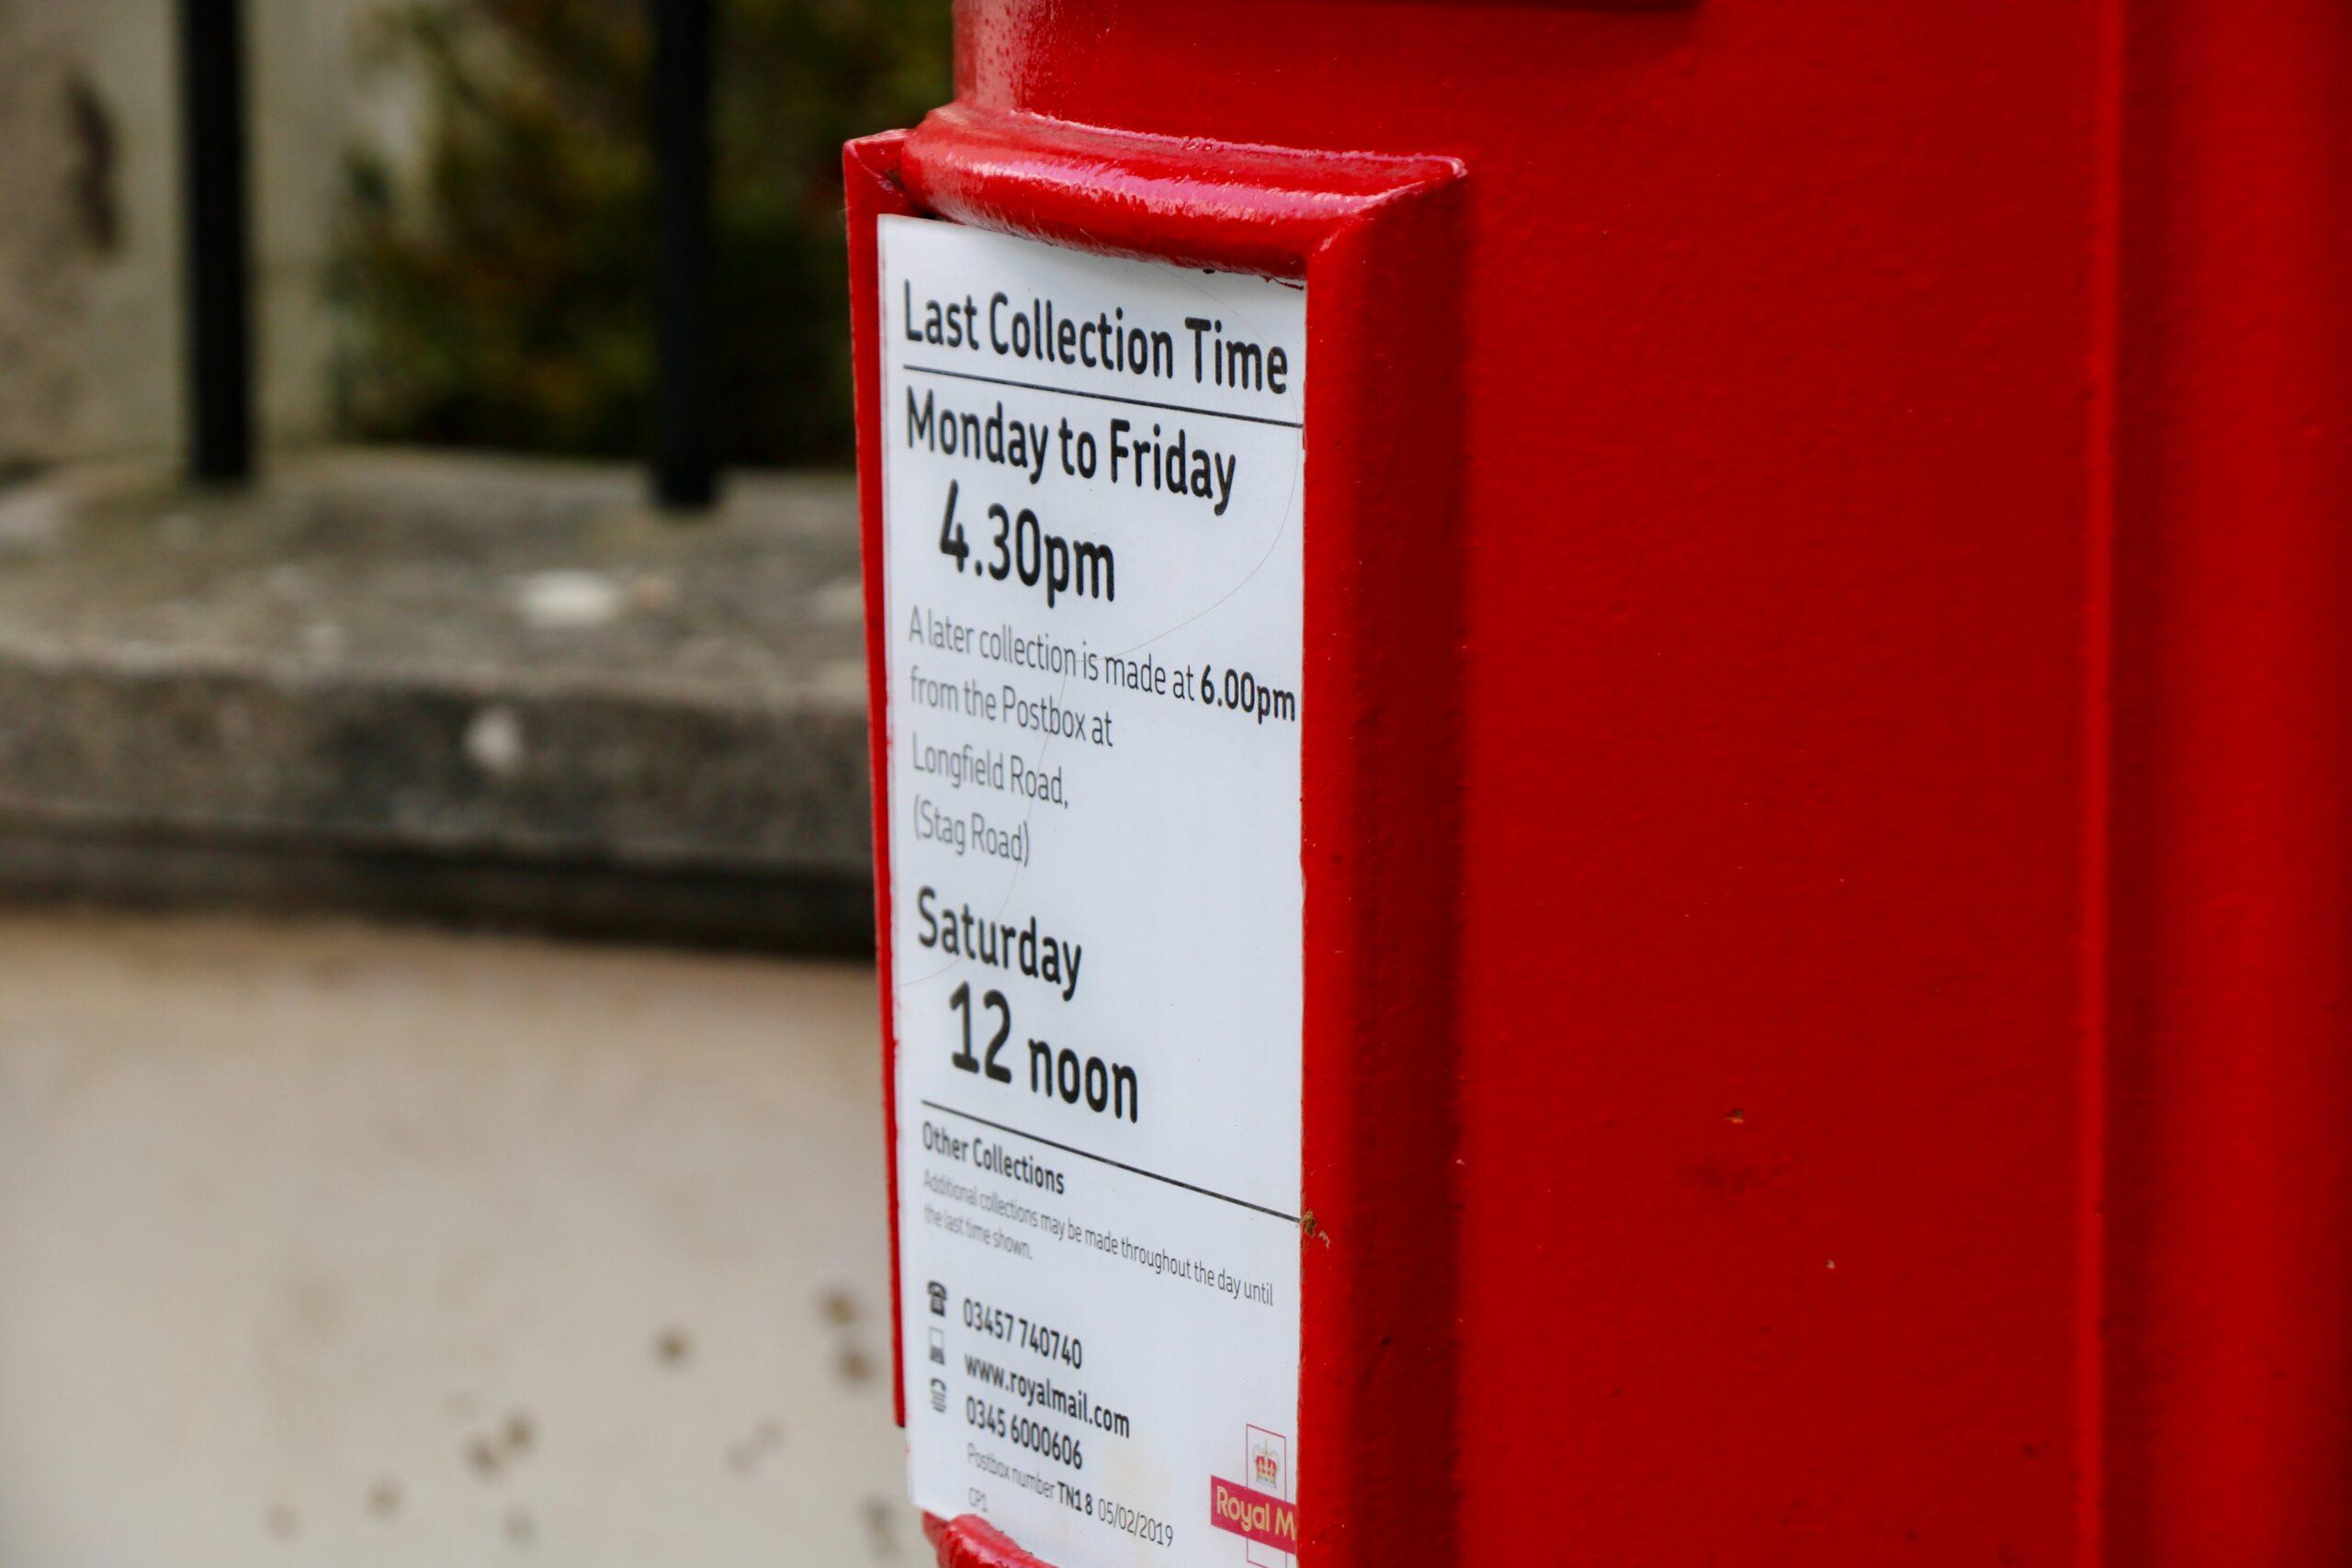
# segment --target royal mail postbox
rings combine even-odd
[[[848,150],[901,1409],[912,1485],[944,1562],[1214,1568],[1338,1564],[2339,1564],[2352,1560],[2352,1156],[2346,1156],[2352,589],[2352,243],[2334,188],[2352,28],[2336,6],[2125,0],[1902,7],[1845,0],[1466,4],[1450,0],[963,0],[954,104]]]

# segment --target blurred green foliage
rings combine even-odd
[[[422,141],[398,164],[379,149],[355,152],[338,275],[354,336],[343,390],[345,423],[361,437],[593,456],[636,456],[645,451],[651,372],[652,185],[645,119],[650,43],[645,0],[409,0],[389,15],[383,62],[419,90]],[[949,94],[947,0],[718,0],[716,176],[722,451],[736,463],[788,464],[846,462],[852,453],[846,286],[839,169],[843,139],[913,120]]]

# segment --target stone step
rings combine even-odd
[[[86,468],[0,491],[0,893],[153,902],[322,906],[760,945],[842,947],[867,942],[870,834],[854,487],[848,476],[743,476],[708,519],[676,522],[646,505],[639,469],[442,453],[334,449],[283,459],[247,493],[190,493],[135,473]]]

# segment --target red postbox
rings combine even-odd
[[[902,1410],[943,1562],[979,1563],[2338,1564],[2352,1561],[2352,231],[2330,177],[2346,143],[2352,12],[2312,0],[2070,0],[2031,5],[963,0],[954,105],[849,149]]]

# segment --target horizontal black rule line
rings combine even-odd
[[[1088,1159],[1297,1225],[1300,1222],[1296,1216],[1159,1173],[1061,1143],[928,1100],[919,1100],[923,1107],[1071,1155]]]
[[[952,369],[908,364],[902,367],[909,373],[948,378],[1063,396],[1093,400],[1154,410],[1293,429],[1301,428],[1302,422],[1226,412],[1012,379]]]

